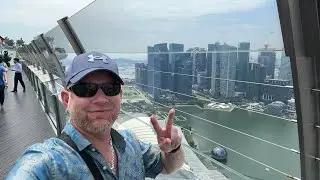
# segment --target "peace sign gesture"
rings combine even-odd
[[[162,128],[159,124],[155,116],[153,114],[150,118],[152,124],[154,128],[157,135],[158,144],[160,148],[163,152],[170,152],[178,147],[181,143],[182,136],[182,132],[175,127],[173,125],[173,121],[175,114],[175,110],[173,109],[172,108],[169,112],[167,122],[165,128]]]

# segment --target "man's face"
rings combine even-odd
[[[92,134],[99,134],[104,133],[107,129],[111,127],[119,115],[122,97],[122,89],[119,95],[113,96],[106,96],[100,87],[96,94],[92,97],[79,97],[72,92],[71,91],[63,90],[61,94],[62,100],[64,105],[67,109],[69,113],[71,122],[77,127],[86,132]],[[87,75],[81,82],[86,83],[92,83],[99,84],[111,82],[115,80],[106,72],[94,72]]]

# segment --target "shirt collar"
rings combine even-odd
[[[67,122],[62,132],[65,132],[71,139],[76,145],[80,151],[84,150],[84,149],[92,144],[92,143],[83,136],[81,134],[78,130],[75,129],[70,122]],[[126,145],[124,137],[117,131],[112,128],[111,131],[111,135],[114,146],[115,146],[120,150],[125,149],[125,145]]]

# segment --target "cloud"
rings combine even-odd
[[[269,0],[198,0],[194,1],[176,0],[170,0],[152,1],[152,3],[148,0],[134,0],[136,1],[127,0],[123,11],[130,16],[146,18],[186,18],[204,15],[211,14],[220,14],[234,12],[240,12],[245,11],[259,7],[264,5]]]
[[[21,24],[30,27],[38,27],[51,28],[57,25],[57,20],[58,20],[65,16],[70,16],[80,10],[84,7],[92,2],[94,0],[27,0],[29,1],[23,0],[14,0],[10,1],[5,1],[8,3],[1,3],[1,14],[0,23]]]
[[[90,8],[95,9],[99,15],[102,12],[115,20],[133,20],[140,19],[138,20],[153,19],[164,19],[168,20],[173,19],[183,19],[193,17],[201,16],[211,14],[222,14],[238,12],[243,12],[263,6],[264,6],[271,0],[198,0],[194,1],[176,0],[163,0],[159,1],[141,0],[97,0]]]

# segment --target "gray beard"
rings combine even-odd
[[[94,124],[88,120],[88,116],[86,112],[81,110],[77,109],[68,108],[69,115],[71,120],[80,128],[84,131],[90,134],[95,135],[101,135],[106,133],[108,129],[110,129],[118,117],[120,112],[120,106],[116,108],[115,108],[111,115],[108,117],[106,117],[106,120],[108,120],[104,123]]]

